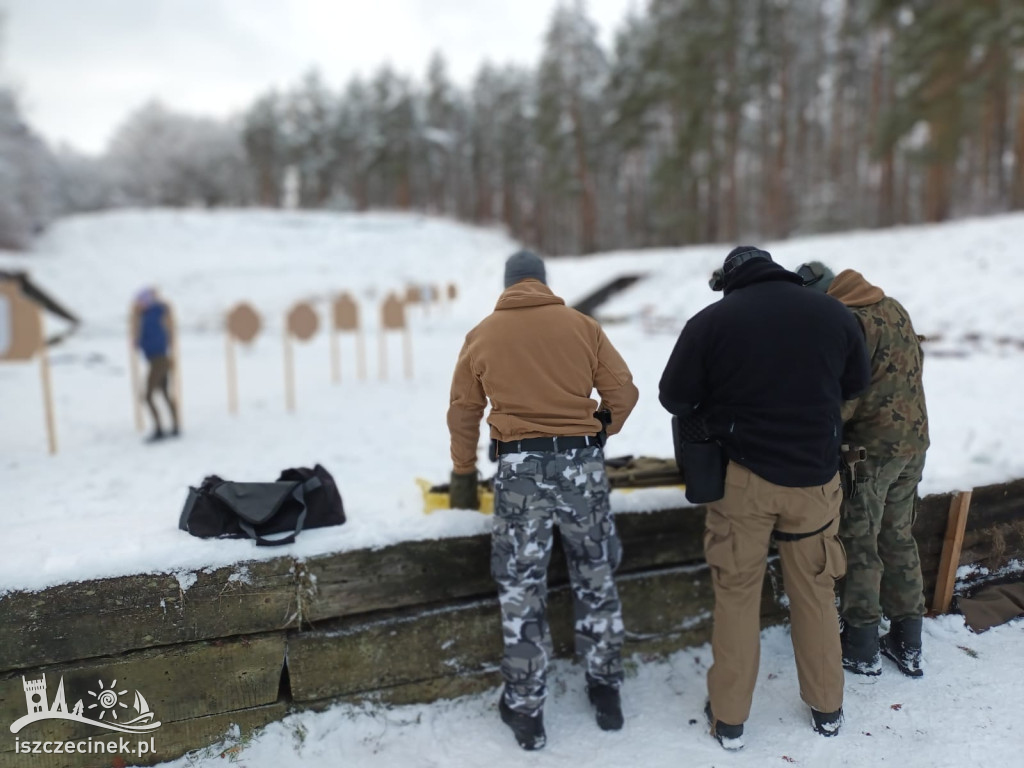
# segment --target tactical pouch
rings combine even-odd
[[[728,462],[722,447],[714,439],[700,442],[684,442],[681,447],[683,465],[681,469],[684,476],[686,497],[689,502],[702,504],[720,500],[724,495],[726,470]]]
[[[692,414],[684,417],[672,416],[672,434],[676,463],[684,479],[686,498],[693,503],[706,503],[720,500],[724,495],[724,482],[728,462],[721,445],[710,437],[704,419],[698,415]]]

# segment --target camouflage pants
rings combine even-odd
[[[499,587],[504,643],[503,671],[506,703],[515,711],[530,714],[540,711],[546,696],[546,668],[553,651],[547,615],[547,573],[552,547],[554,525],[558,525],[570,576],[576,610],[574,630],[576,653],[584,658],[588,675],[598,682],[618,686],[623,677],[621,651],[624,634],[621,607],[612,574],[621,561],[621,546],[609,506],[609,489],[602,450],[596,446],[563,452],[533,452],[502,455],[495,481],[495,512],[492,537],[491,571]]]
[[[924,465],[924,454],[905,457],[893,457],[880,461],[869,460],[858,467],[857,492],[853,499],[844,499],[839,534],[847,553],[848,567],[845,582],[840,586],[842,618],[849,624],[857,627],[877,624],[883,615],[896,619],[924,616],[925,610],[921,567],[916,542],[912,534],[917,491]]]

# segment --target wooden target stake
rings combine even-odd
[[[289,412],[295,412],[294,373],[294,368],[293,353],[289,331],[286,326],[283,336],[284,342],[285,393],[286,407]]]
[[[235,345],[231,333],[225,335],[225,342],[226,346],[225,353],[227,380],[228,404],[229,414],[236,415],[238,410],[237,375],[235,351]]]
[[[359,321],[359,307],[349,293],[343,293],[335,298],[332,307],[331,339],[332,371],[333,381],[338,384],[341,380],[341,362],[340,333],[344,331],[353,331],[356,335],[358,377],[365,380],[365,353],[362,342],[362,333]]]
[[[385,379],[387,375],[387,346],[386,335],[389,330],[403,330],[403,349],[404,367],[406,378],[412,378],[412,359],[411,340],[406,323],[405,306],[401,300],[394,294],[389,294],[382,308],[381,321],[379,334],[380,352],[380,379]]]
[[[238,408],[238,393],[235,342],[250,343],[260,331],[261,325],[261,318],[249,304],[243,302],[236,305],[227,315],[225,321],[226,338],[225,347],[225,356],[227,380],[228,409],[230,414],[237,414]]]
[[[319,319],[314,309],[307,303],[298,303],[288,313],[285,324],[284,333],[284,354],[286,407],[289,412],[295,412],[295,387],[293,336],[300,341],[309,340],[317,332],[319,325]]]

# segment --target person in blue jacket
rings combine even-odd
[[[155,289],[147,288],[140,292],[136,298],[136,344],[148,362],[148,369],[144,399],[153,417],[154,431],[147,440],[153,442],[166,437],[154,399],[154,394],[159,391],[167,404],[171,419],[170,436],[179,436],[179,424],[176,404],[169,390],[170,373],[173,363],[170,353],[171,331],[170,309],[157,295]]]

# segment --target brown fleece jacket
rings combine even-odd
[[[828,288],[827,294],[837,299],[849,307],[863,307],[877,303],[885,297],[884,291],[868,282],[857,270],[847,269],[839,273]]]
[[[494,312],[467,334],[453,377],[447,420],[451,436],[451,452],[455,473],[470,473],[476,470],[479,425],[489,398],[492,407],[488,418],[491,438],[506,441],[544,436],[597,434],[602,424],[592,415],[599,407],[612,411],[608,434],[618,433],[639,398],[628,367],[595,320],[569,307],[539,280],[527,279],[503,291]],[[590,396],[595,387],[601,398],[600,406]]]

